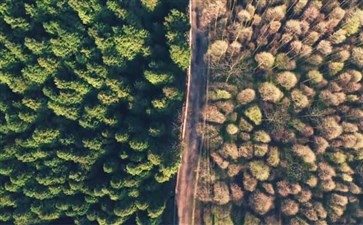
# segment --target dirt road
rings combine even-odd
[[[194,206],[196,175],[196,170],[198,162],[199,152],[199,140],[197,132],[197,126],[200,120],[200,112],[203,102],[205,89],[204,87],[206,75],[206,67],[203,58],[207,47],[205,35],[201,30],[198,23],[201,10],[200,9],[200,5],[198,0],[190,0],[190,18],[191,30],[190,34],[191,60],[191,65],[189,71],[186,108],[183,137],[183,146],[182,163],[178,173],[178,178],[176,192],[178,211],[179,225],[199,225],[200,221],[194,221],[193,214],[195,214],[193,204]]]

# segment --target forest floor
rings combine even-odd
[[[190,22],[191,26],[190,39],[190,45],[192,50],[191,59],[191,65],[189,71],[187,94],[187,101],[185,109],[185,121],[184,127],[182,163],[179,172],[176,190],[179,220],[179,225],[187,225],[200,224],[198,217],[198,209],[196,209],[195,194],[198,162],[199,158],[199,147],[200,145],[197,130],[197,126],[199,122],[200,118],[204,95],[206,75],[206,68],[203,57],[207,47],[207,39],[204,32],[202,32],[199,25],[201,8],[200,8],[200,0],[190,0]]]

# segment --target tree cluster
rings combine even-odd
[[[178,126],[178,116],[183,98],[184,73],[189,61],[189,52],[185,34],[189,28],[185,11],[187,2],[166,0],[135,0],[129,1],[99,0],[34,0],[26,1],[10,0],[0,2],[0,184],[0,224],[52,224],[56,221],[66,218],[77,224],[160,224],[167,202],[173,194],[172,181],[179,165]]]
[[[335,224],[362,224],[362,203],[359,197],[362,192],[363,117],[362,72],[363,8],[359,1],[335,1],[306,0],[288,1],[274,0],[270,1],[223,1],[225,8],[210,21],[209,32],[210,43],[205,59],[211,70],[206,106],[203,118],[206,123],[200,130],[205,151],[210,155],[202,160],[198,188],[198,198],[203,204],[204,224],[241,224],[250,225],[267,224],[314,225]],[[221,210],[225,211],[222,216],[215,214]]]

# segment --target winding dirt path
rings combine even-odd
[[[193,218],[197,213],[195,207],[195,196],[196,172],[199,156],[199,140],[197,132],[197,126],[200,120],[200,113],[203,102],[205,89],[206,67],[203,58],[207,48],[206,39],[205,34],[201,31],[199,23],[200,14],[201,10],[200,5],[200,0],[190,0],[190,21],[191,27],[190,36],[191,62],[188,74],[188,79],[187,96],[185,109],[184,122],[182,134],[183,140],[183,146],[182,163],[178,173],[176,191],[176,195],[178,210],[179,225],[200,225],[199,217]]]

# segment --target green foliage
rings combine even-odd
[[[177,10],[172,10],[169,14],[165,19],[164,25],[168,34],[166,36],[168,40],[169,50],[172,59],[181,69],[186,70],[189,65],[190,61],[190,52],[188,44],[184,41],[186,33],[189,29],[189,25],[188,19],[185,14]]]
[[[271,140],[271,138],[268,133],[262,130],[258,131],[257,130],[254,134],[254,141],[259,142],[265,143],[269,143]]]
[[[266,144],[255,144],[254,147],[254,155],[257,157],[262,157],[266,155],[269,149],[268,150],[268,145]]]
[[[175,175],[179,164],[176,149],[170,155],[168,147],[177,140],[178,134],[170,131],[175,125],[176,112],[180,109],[183,98],[185,69],[189,66],[189,46],[185,38],[189,29],[187,16],[179,10],[186,10],[187,2],[175,4],[167,0],[111,1],[90,0],[48,1],[20,1],[10,0],[0,4],[0,179],[3,185],[0,189],[0,223],[11,224],[53,224],[61,218],[69,218],[76,224],[135,224],[141,221],[145,224],[160,224],[168,196],[161,193],[172,188],[170,182]]]
[[[103,164],[103,168],[104,172],[109,173],[111,173],[116,172],[118,164],[117,161],[113,160],[109,161],[108,161]]]
[[[115,134],[115,138],[117,142],[123,143],[127,142],[129,138],[129,134],[125,132],[120,132],[122,133],[117,133]]]
[[[214,101],[219,100],[226,100],[231,98],[232,96],[228,91],[224,90],[218,90],[214,91],[208,94],[211,96],[209,96],[210,100]]]
[[[129,144],[131,149],[135,150],[140,151],[148,149],[149,146],[148,141],[143,138],[135,138],[131,140],[130,139]]]
[[[352,35],[358,32],[361,25],[359,21],[359,18],[355,17],[351,17],[353,18],[349,18],[347,22],[346,22],[342,28],[346,32],[348,36],[351,35]]]
[[[245,110],[244,114],[253,122],[255,123],[253,124],[260,125],[262,122],[262,113],[260,109],[257,105],[254,105],[250,107],[246,110]]]
[[[22,73],[24,77],[32,82],[40,84],[43,84],[47,79],[49,75],[46,71],[44,71],[41,67],[36,65],[34,66],[29,65],[22,70]]]
[[[167,84],[173,80],[171,79],[173,79],[171,74],[162,74],[156,73],[149,71],[145,71],[144,75],[147,80],[152,84],[154,85],[158,85]]]
[[[123,33],[119,37],[115,37],[114,41],[116,46],[115,47],[116,51],[124,58],[129,61],[134,59],[137,55],[142,54],[140,55],[146,56],[150,54],[149,49],[150,48],[146,46],[147,39],[149,35],[147,31],[145,30],[140,30],[134,27],[130,26],[123,26],[121,32]],[[116,33],[117,32],[119,31],[115,29]]]
[[[233,135],[237,133],[239,129],[238,128],[237,126],[233,124],[229,124],[228,126],[227,124],[226,130],[229,135]]]
[[[273,167],[277,167],[278,166],[280,162],[280,158],[279,149],[276,147],[272,147],[269,152],[267,160],[268,164]]]
[[[158,6],[159,2],[159,0],[141,0],[142,4],[149,10],[152,11]]]
[[[308,79],[311,83],[316,84],[320,83],[323,79],[324,78],[322,74],[319,71],[315,70],[311,70],[313,71],[309,71],[307,75]]]
[[[287,178],[291,179],[293,181],[303,181],[307,179],[309,174],[308,171],[308,166],[302,162],[296,161],[294,161],[288,164],[286,172]]]

